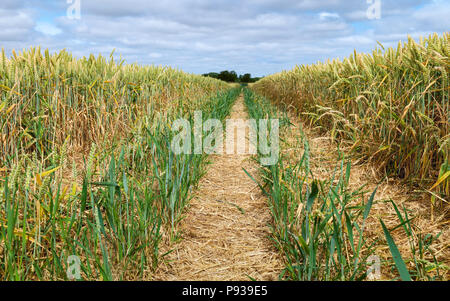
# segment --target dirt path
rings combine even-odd
[[[267,206],[267,201],[256,185],[245,173],[242,168],[246,169],[252,175],[257,176],[257,163],[251,160],[251,155],[233,155],[211,156],[212,162],[205,177],[200,182],[199,189],[192,201],[180,228],[182,235],[182,240],[174,246],[174,251],[166,257],[167,263],[161,265],[155,276],[155,280],[214,280],[219,281],[236,280],[250,280],[250,277],[257,280],[276,280],[283,267],[281,259],[269,238],[269,233],[270,212]],[[233,108],[229,119],[249,119],[241,95]],[[241,144],[246,141],[236,141]]]

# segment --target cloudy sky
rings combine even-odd
[[[367,52],[377,47],[377,40],[387,46],[396,45],[399,40],[405,40],[408,34],[415,38],[435,32],[441,34],[450,30],[450,0],[220,0],[96,0],[0,0],[0,46],[8,52],[39,45],[52,51],[57,51],[64,48],[78,57],[93,54],[109,55],[113,49],[129,63],[168,65],[195,73],[203,73],[228,69],[260,76],[291,68],[297,64],[306,64],[349,55],[355,50]],[[381,3],[381,11],[376,8],[377,1]]]

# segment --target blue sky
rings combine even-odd
[[[393,46],[410,35],[415,38],[436,32],[441,34],[450,30],[450,1],[438,0],[243,0],[170,0],[148,1],[130,0],[0,0],[0,46],[10,53],[12,49],[20,50],[39,45],[54,52],[65,48],[78,57],[94,54],[109,55],[114,48],[116,57],[120,55],[129,63],[167,65],[195,73],[203,73],[228,69],[260,76],[274,73],[291,68],[298,64],[307,64],[350,55],[355,50],[365,52],[375,49],[378,41],[387,46]],[[374,1],[381,1],[380,19],[369,18],[367,12]],[[68,18],[67,10],[78,1],[80,5],[80,19]]]

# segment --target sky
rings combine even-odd
[[[348,57],[355,49],[359,52],[369,52],[378,47],[377,41],[386,46],[396,46],[400,40],[405,41],[409,35],[415,39],[435,32],[441,34],[450,30],[450,1],[446,0],[226,0],[96,0],[0,0],[0,46],[10,54],[12,49],[19,51],[36,45],[54,52],[65,49],[77,57],[101,54],[108,57],[115,48],[115,58],[121,57],[128,63],[166,65],[181,69],[187,72],[200,74],[214,71],[235,70],[238,74],[249,73],[255,76],[263,76],[290,69],[299,64],[309,64],[330,59]]]

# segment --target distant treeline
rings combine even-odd
[[[219,73],[214,72],[203,74],[203,76],[208,77],[219,79],[227,82],[246,83],[252,83],[257,81],[261,79],[263,77],[256,77],[252,78],[251,74],[247,73],[248,74],[240,75],[239,74],[239,77],[235,71],[223,71]]]

